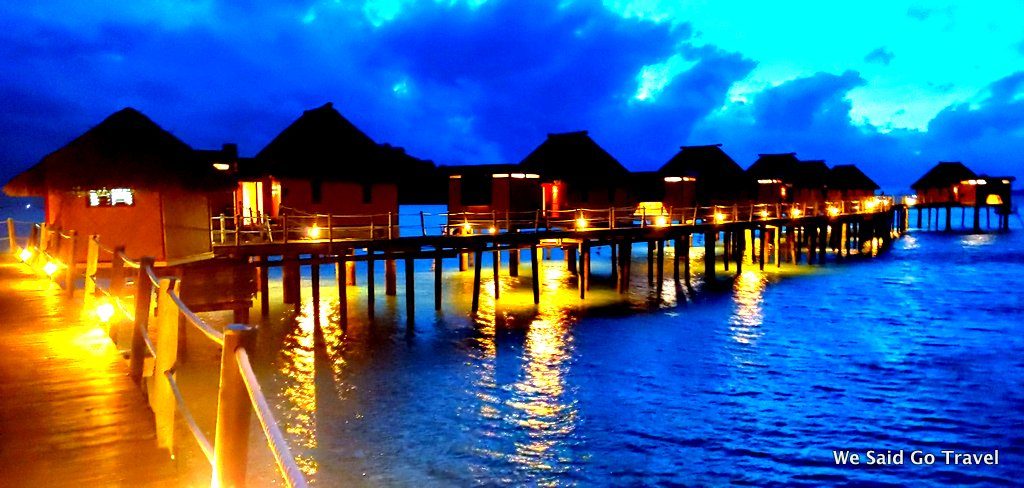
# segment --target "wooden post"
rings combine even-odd
[[[497,248],[497,242],[494,243],[495,249],[492,255],[493,282],[494,296],[495,300],[499,299],[500,295],[500,265],[501,263],[500,252]]]
[[[123,296],[123,289],[125,282],[125,271],[123,258],[125,247],[122,245],[114,248],[111,260],[109,293],[113,296],[118,297]]]
[[[611,277],[613,281],[618,282],[619,269],[618,254],[618,244],[613,242],[609,245],[610,250],[611,272]]]
[[[578,274],[577,263],[577,250],[575,246],[571,246],[566,249],[562,248],[565,254],[565,258],[567,263],[567,268],[570,273],[574,274]]]
[[[742,274],[742,269],[745,256],[746,240],[746,230],[740,230],[736,235],[736,252],[735,250],[736,258],[736,274],[738,275]]]
[[[537,244],[531,244],[531,257],[532,287],[534,303],[539,304],[540,293],[539,292],[540,279],[539,272],[539,263],[538,248]]]
[[[260,265],[258,268],[259,282],[261,317],[268,317],[270,312],[269,285],[269,263],[268,256],[258,256],[257,258]]]
[[[682,246],[682,239],[679,237],[675,237],[673,245],[673,281],[678,282],[680,278],[680,254]]]
[[[976,233],[980,232],[980,213],[981,205],[980,201],[976,201],[974,206],[973,223],[973,231]]]
[[[824,265],[826,261],[827,253],[828,242],[827,237],[827,226],[823,225],[820,230],[819,241],[820,248],[819,255],[819,265]]]
[[[660,297],[663,288],[664,274],[664,254],[665,240],[660,239],[656,241],[657,249],[656,276],[657,292]]]
[[[300,291],[301,282],[300,267],[298,263],[298,255],[292,254],[282,256],[283,262],[282,274],[283,296],[283,303],[289,304],[299,305],[301,300],[301,289]]]
[[[9,251],[13,254],[17,253],[17,244],[15,223],[13,218],[7,218],[8,241],[9,243]]]
[[[406,306],[406,317],[407,327],[412,327],[414,323],[415,300],[414,285],[415,276],[414,271],[414,261],[412,257],[407,257],[404,259],[405,269],[405,284]]]
[[[396,263],[394,259],[385,259],[385,294],[388,296],[397,296],[397,274]]]
[[[73,229],[69,231],[69,236],[64,254],[65,267],[64,282],[65,294],[69,297],[73,297],[75,288],[76,268],[76,256],[75,254],[78,236],[77,231]]]
[[[509,257],[509,277],[518,277],[519,273],[520,249],[515,248],[508,251]]]
[[[459,260],[459,271],[464,271],[468,270],[469,256],[468,252],[458,252]]]
[[[951,231],[951,221],[952,217],[951,216],[952,206],[948,203],[945,208],[945,231],[947,232]]]
[[[715,280],[715,240],[717,235],[717,231],[708,231],[704,233],[704,245],[705,249],[704,264],[704,277],[705,283]]]
[[[156,355],[154,359],[155,366],[150,393],[150,404],[154,413],[157,442],[158,447],[165,448],[173,453],[173,441],[176,406],[176,402],[166,373],[174,368],[177,362],[178,334],[179,329],[178,318],[180,313],[169,293],[173,291],[176,295],[180,288],[180,282],[173,278],[165,278],[160,280],[158,293]]]
[[[586,241],[582,241],[580,244],[580,264],[579,269],[580,271],[577,282],[579,290],[580,300],[585,299],[586,291],[588,288],[588,269],[589,247]]]
[[[348,292],[347,288],[348,282],[347,278],[344,273],[347,268],[346,256],[348,251],[344,249],[338,256],[339,261],[336,265],[336,276],[339,298],[339,325],[344,328],[348,326]]]
[[[367,248],[367,313],[370,320],[374,319],[375,309],[375,294],[374,287],[375,283],[374,278],[375,271],[374,268],[373,251]]]
[[[765,265],[766,239],[765,240],[767,227],[761,225],[759,231],[759,237],[758,242],[759,250],[758,254],[759,268],[763,272]]]
[[[781,226],[777,226],[772,229],[771,233],[773,240],[773,258],[777,268],[781,267],[780,254],[780,235],[782,230]]]
[[[320,256],[314,253],[311,257],[311,292],[313,304],[314,326],[320,326]],[[235,322],[240,322],[244,323],[236,318]]]
[[[683,246],[681,249],[677,248],[676,252],[682,255],[684,271],[683,277],[688,287],[690,283],[690,250],[692,234],[684,234],[682,241]]]
[[[723,263],[725,271],[729,271],[730,267],[729,268],[730,257],[733,253],[733,249],[731,249],[733,245],[732,240],[732,235],[730,231],[723,231]],[[717,238],[717,232],[716,235]]]
[[[656,244],[654,240],[647,240],[647,268],[648,284],[650,285],[654,283],[654,272],[655,250],[655,246]]]
[[[481,271],[482,251],[478,249],[474,251],[474,275],[473,284],[472,307],[472,312],[477,312],[479,308],[479,303],[481,280]]]
[[[216,426],[214,441],[213,478],[211,485],[222,487],[244,487],[245,483],[248,451],[248,441],[252,408],[247,390],[237,362],[236,351],[240,348],[249,349],[255,341],[255,329],[240,324],[230,324],[225,330],[220,369],[220,380],[218,394]]]
[[[917,210],[916,214],[916,226],[919,230],[922,226],[922,209],[919,205],[916,209]]]
[[[93,312],[95,299],[96,285],[94,280],[98,267],[99,245],[99,236],[94,234],[89,236],[87,247],[87,254],[84,284],[84,294],[82,311],[87,314]]]
[[[140,265],[136,279],[135,304],[135,319],[132,334],[129,364],[129,376],[137,385],[141,385],[145,357],[148,353],[143,333],[148,330],[148,325],[151,305],[153,285],[146,272],[146,268],[151,268],[154,263],[154,259],[150,257],[142,257],[140,261]]]
[[[434,300],[435,310],[440,311],[442,308],[442,288],[443,266],[443,260],[440,253],[434,257]]]

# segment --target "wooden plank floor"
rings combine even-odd
[[[166,451],[157,450],[151,414],[140,392],[127,377],[127,367],[101,329],[77,320],[81,299],[81,290],[72,302],[61,296],[60,288],[45,279],[32,275],[27,267],[5,255],[0,260],[0,486],[175,486],[180,484],[174,464]]]

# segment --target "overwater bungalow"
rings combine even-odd
[[[542,209],[548,212],[579,208],[605,208],[613,206],[632,206],[635,202],[629,191],[630,172],[617,160],[595,142],[586,131],[548,134],[547,139],[521,161],[518,166],[521,174],[538,174],[542,189]]]
[[[756,195],[756,190],[750,178],[738,164],[721,149],[721,144],[695,146],[682,146],[680,151],[658,170],[665,185],[664,205],[677,208],[682,207],[716,205],[730,205],[751,201]]]
[[[475,232],[492,227],[504,229],[513,229],[519,227],[532,227],[534,218],[532,213],[544,206],[540,175],[533,173],[524,173],[518,164],[491,164],[444,167],[438,169],[448,176],[448,210],[451,215],[449,222],[451,228],[463,233]]]
[[[364,226],[369,224],[370,215],[377,215],[374,225],[387,225],[386,215],[397,215],[400,198],[399,186],[408,176],[431,172],[434,164],[411,157],[399,148],[377,143],[342,116],[330,102],[318,108],[306,111],[277,136],[252,159],[239,161],[236,197],[236,212],[246,223],[261,222],[265,217],[272,219],[284,215],[330,214],[356,217],[337,219],[333,226]],[[392,223],[397,226],[397,219],[392,217]]]
[[[125,108],[115,113],[11,180],[3,189],[10,196],[32,196],[45,198],[45,222],[49,227],[75,231],[82,236],[98,234],[104,242],[124,244],[126,253],[132,256],[152,256],[158,261],[171,260],[210,251],[210,224],[211,206],[230,199],[231,182],[202,155],[135,109]],[[86,246],[78,246],[76,261],[85,261]],[[111,258],[104,253],[103,260]]]
[[[910,186],[916,193],[916,203],[920,205],[943,204],[956,204],[972,206],[979,202],[988,205],[1000,205],[1010,201],[1011,185],[1015,177],[993,177],[985,175],[979,175],[960,162],[940,162]]]
[[[763,203],[787,203],[793,201],[794,193],[794,181],[798,166],[800,162],[794,153],[777,153],[775,154],[759,154],[758,159],[745,171],[749,178],[757,183],[756,201]]]
[[[856,166],[851,164],[835,165],[829,170],[827,182],[827,200],[835,202],[842,201],[858,201],[873,197],[875,192],[881,188]]]
[[[827,188],[830,170],[823,160],[800,161],[796,166],[792,178],[792,202],[808,205],[824,204],[827,199]]]

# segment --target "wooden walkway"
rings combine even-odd
[[[0,486],[175,486],[180,484],[174,464],[166,452],[157,449],[152,417],[140,391],[128,378],[126,365],[101,329],[77,320],[80,300],[68,302],[57,285],[32,274],[28,268],[5,254],[0,260],[0,427]]]

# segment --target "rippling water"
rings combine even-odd
[[[417,321],[412,334],[404,329],[404,299],[379,297],[375,325],[357,315],[346,332],[336,325],[337,297],[325,294],[320,312],[323,339],[315,334],[313,305],[308,300],[298,317],[278,312],[261,339],[268,387],[304,469],[318,485],[445,486],[479,484],[551,485],[748,484],[1014,484],[1024,473],[1024,299],[1019,288],[1024,265],[1024,233],[1004,235],[962,236],[917,233],[897,241],[890,253],[814,268],[757,271],[752,265],[725,291],[687,290],[667,281],[660,301],[646,283],[642,248],[634,256],[634,285],[625,300],[611,290],[606,256],[594,256],[596,281],[583,307],[561,259],[543,262],[541,306],[533,308],[527,268],[520,279],[503,278],[500,301],[494,302],[491,282],[485,280],[481,310],[475,320],[468,315],[471,273],[446,272],[444,313],[433,312],[430,268],[418,268]],[[1000,466],[835,466],[832,449],[866,450],[1000,451]],[[362,288],[350,295],[350,310],[365,310]]]

